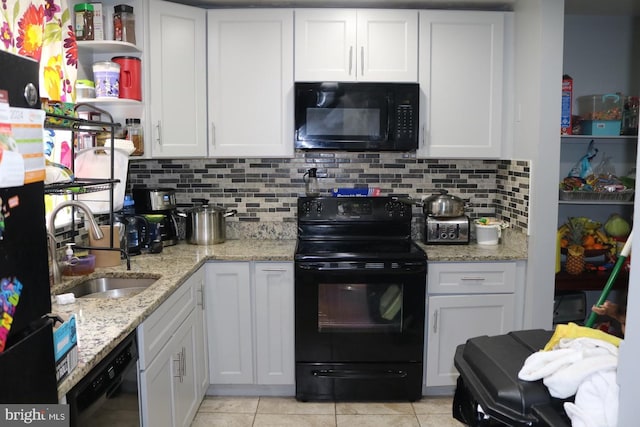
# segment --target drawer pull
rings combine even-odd
[[[460,280],[467,281],[483,281],[487,278],[480,276],[465,276],[460,278]]]

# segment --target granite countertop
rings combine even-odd
[[[293,261],[296,240],[228,240],[221,244],[205,246],[181,244],[164,248],[163,253],[139,255],[131,258],[131,270],[127,271],[124,261],[118,267],[98,268],[90,276],[78,277],[63,277],[64,282],[52,288],[52,296],[63,293],[79,282],[91,277],[108,275],[116,277],[120,276],[151,277],[159,279],[143,292],[133,296],[119,299],[102,299],[80,298],[70,304],[60,305],[53,301],[52,312],[64,318],[76,313],[78,344],[78,366],[57,386],[60,399],[162,303],[193,273],[207,261]],[[474,244],[449,246],[418,244],[426,250],[430,261],[481,261],[526,259],[526,246],[521,242],[515,243],[484,247]]]
[[[230,240],[222,244],[205,246],[181,244],[164,248],[160,254],[148,254],[131,257],[131,270],[127,271],[124,261],[119,267],[98,268],[90,275],[82,277],[63,277],[64,282],[52,288],[52,295],[62,294],[77,283],[89,277],[108,275],[112,276],[159,277],[156,282],[139,294],[130,297],[117,299],[100,299],[80,298],[71,304],[60,305],[53,301],[52,312],[66,318],[72,314],[76,314],[78,344],[78,365],[58,386],[58,396],[62,397],[105,357],[185,281],[193,273],[207,261],[217,260],[232,261],[292,261],[296,243],[295,240]]]
[[[484,261],[495,261],[504,260],[511,261],[527,259],[527,235],[509,230],[505,230],[501,239],[501,243],[497,245],[479,245],[474,243],[466,245],[428,245],[418,242],[418,243],[426,252],[429,261],[442,261],[461,262]]]

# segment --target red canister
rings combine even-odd
[[[120,88],[119,97],[121,98],[132,99],[140,101],[142,100],[141,91],[141,62],[140,58],[127,56],[112,57],[112,61],[120,65],[120,80],[119,84]]]

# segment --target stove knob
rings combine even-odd
[[[386,211],[387,211],[389,216],[392,217],[397,215],[402,216],[404,215],[403,204],[400,202],[388,202],[385,206]]]

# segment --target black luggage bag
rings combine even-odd
[[[481,336],[470,339],[464,344],[457,347],[454,359],[454,364],[460,374],[458,380],[453,403],[453,416],[459,421],[470,426],[521,426],[570,427],[571,423],[563,408],[563,403],[574,399],[565,400],[552,397],[541,380],[531,382],[518,379],[518,373],[529,355],[543,348],[552,336],[553,331],[537,330],[526,330],[513,332],[498,336]]]

